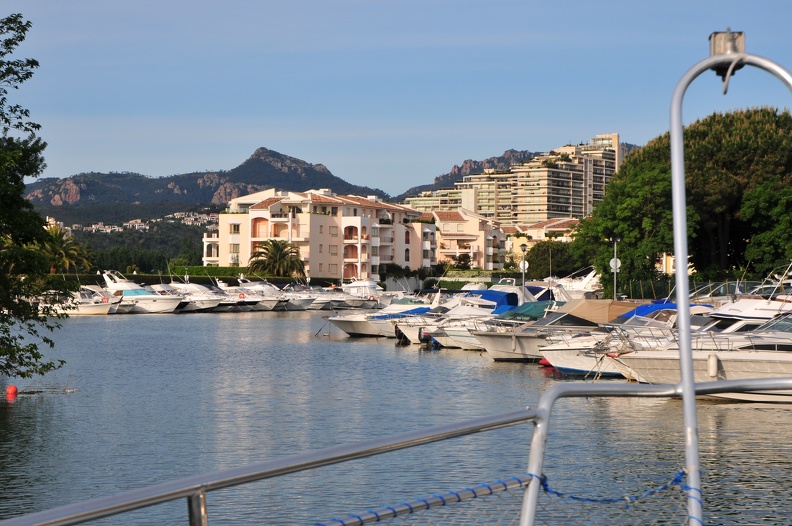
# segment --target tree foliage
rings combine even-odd
[[[537,242],[526,254],[526,261],[528,264],[526,271],[526,277],[533,279],[543,279],[550,276],[566,276],[572,273],[581,267],[571,250],[569,243],[551,240]]]
[[[37,374],[43,374],[60,366],[63,362],[50,360],[39,350],[39,345],[54,346],[44,331],[51,331],[58,327],[57,317],[47,317],[48,310],[40,311],[35,299],[48,290],[67,292],[70,286],[49,276],[50,265],[45,255],[35,248],[47,240],[44,220],[24,197],[24,178],[38,176],[45,166],[42,153],[47,144],[34,135],[39,126],[28,121],[29,111],[16,104],[11,104],[8,99],[9,91],[18,89],[20,84],[31,77],[38,63],[31,59],[11,60],[7,58],[24,39],[31,25],[16,14],[0,20],[0,120],[2,131],[0,138],[0,242],[0,375],[28,377]]]
[[[67,230],[63,229],[56,225],[52,225],[47,230],[47,235],[42,243],[34,245],[34,248],[41,252],[46,258],[50,265],[50,275],[62,271],[77,270],[82,269],[87,270],[91,268],[91,262],[86,248],[77,241]]]
[[[684,128],[684,143],[690,263],[700,272],[707,273],[745,267],[750,260],[759,275],[792,257],[792,239],[782,233],[789,221],[786,207],[791,195],[787,189],[792,177],[792,115],[769,107],[724,113],[716,113]],[[578,256],[587,255],[603,276],[610,272],[609,261],[613,256],[613,239],[618,238],[618,255],[621,262],[621,277],[632,279],[648,279],[655,274],[655,263],[662,253],[673,253],[673,224],[671,200],[670,138],[667,133],[649,142],[645,147],[630,154],[611,181],[603,201],[589,218],[582,221],[573,248]]]
[[[305,276],[305,269],[304,262],[301,260],[298,248],[287,241],[274,239],[270,239],[263,242],[251,256],[248,265],[248,272],[253,273],[261,273],[266,275],[279,277],[290,276],[300,277]]]

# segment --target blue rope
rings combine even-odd
[[[372,510],[367,510],[366,513],[368,513],[372,514],[376,517],[376,521],[379,522],[381,520],[380,516],[376,511]]]
[[[594,498],[584,497],[568,494],[554,490],[549,486],[547,476],[540,476],[529,474],[533,477],[539,480],[542,488],[546,493],[560,498],[564,498],[581,502],[611,504],[625,502],[625,509],[629,509],[630,503],[656,494],[673,486],[678,486],[684,490],[688,490],[693,489],[681,483],[685,474],[684,470],[680,470],[672,480],[657,488],[651,489],[640,495],[634,496],[625,496],[617,498]],[[697,488],[695,491],[701,492]]]
[[[446,505],[446,501],[444,497],[442,495],[438,494],[435,494],[431,496],[438,498],[442,501],[442,505],[444,506]]]

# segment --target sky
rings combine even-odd
[[[27,38],[11,58],[34,58],[41,63],[33,78],[11,93],[10,102],[22,104],[42,127],[39,135],[47,142],[45,177],[61,178],[85,172],[132,172],[154,177],[193,172],[234,169],[260,146],[325,167],[347,182],[379,189],[395,197],[414,186],[427,184],[468,159],[482,160],[510,149],[541,151],[585,141],[600,133],[619,133],[623,142],[640,145],[668,131],[671,95],[682,74],[709,55],[709,34],[728,29],[745,32],[747,52],[769,58],[792,70],[792,40],[788,36],[792,5],[788,0],[539,1],[531,0],[206,0],[176,1],[39,0],[7,2],[5,15],[18,12],[33,23]],[[744,68],[731,80],[727,96],[715,72],[702,75],[689,87],[682,107],[685,124],[718,112],[759,106],[792,107],[792,93],[773,76],[756,68]]]

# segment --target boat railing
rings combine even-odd
[[[484,496],[505,492],[520,498],[520,526],[534,526],[538,510],[548,508],[538,498],[559,500],[561,494],[550,489],[543,472],[547,438],[553,406],[559,399],[575,397],[606,397],[679,398],[682,393],[680,385],[617,384],[611,383],[574,382],[554,384],[543,393],[536,408],[509,412],[333,447],[212,473],[194,476],[96,499],[72,504],[1,521],[2,526],[57,525],[78,524],[182,499],[186,500],[186,511],[190,526],[208,526],[207,495],[214,491],[386,453],[526,423],[534,423],[534,429],[529,452],[528,471],[524,474],[507,476],[490,484],[483,484],[425,498],[350,515],[342,519],[330,519],[326,524],[360,525],[406,514],[420,513],[452,503],[475,502],[480,509]],[[694,385],[697,396],[728,392],[787,389],[792,390],[792,378],[707,382]],[[514,524],[513,512],[496,511],[489,511],[487,524]],[[562,499],[564,506],[573,507],[588,499]],[[580,514],[569,524],[588,523],[590,516]],[[676,499],[672,506],[678,510],[680,492],[676,491],[670,500]],[[617,503],[611,508],[616,513],[624,513],[623,503]],[[477,509],[471,523],[480,519],[482,511]],[[682,507],[679,518],[684,520],[686,513]],[[677,481],[677,489],[684,490],[684,486]],[[497,507],[499,501],[495,499],[491,502]]]

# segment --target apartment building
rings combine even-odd
[[[414,209],[424,212],[439,210],[451,211],[463,207],[502,225],[533,224],[557,218],[583,218],[590,214],[595,206],[603,199],[606,186],[619,167],[625,155],[626,149],[619,141],[619,133],[596,135],[586,144],[564,146],[542,154],[527,162],[512,166],[506,173],[487,169],[483,174],[467,175],[451,189],[426,192],[416,197],[406,199],[405,203]]]
[[[502,255],[505,248],[505,234],[496,222],[463,208],[459,208],[454,211],[441,211],[427,212],[422,215],[423,219],[431,220],[435,222],[439,247],[437,253],[438,261],[454,261],[464,254],[469,255],[471,267],[486,270],[498,270],[503,269],[503,259]]]
[[[297,192],[278,191],[272,189],[232,199],[226,212],[219,215],[217,231],[205,233],[203,239],[203,265],[208,266],[245,266],[260,244],[269,239],[286,240],[298,248],[309,276],[330,279],[379,279],[379,266],[391,263],[413,269],[428,267],[436,263],[436,237],[434,224],[420,222],[421,213],[405,206],[385,203],[372,195],[366,198],[349,195],[336,195],[326,189]]]

